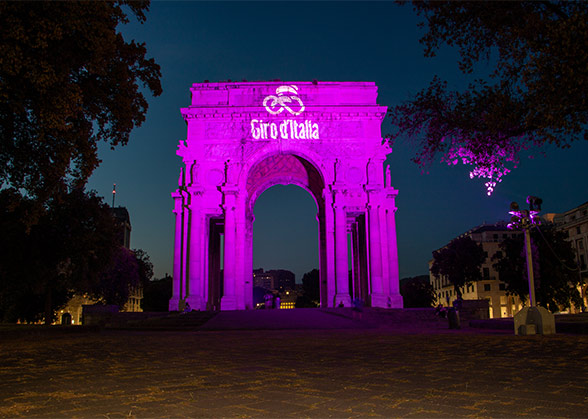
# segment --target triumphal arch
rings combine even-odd
[[[359,298],[372,307],[395,308],[402,307],[399,285],[395,215],[397,190],[391,186],[390,172],[382,166],[390,150],[382,138],[381,127],[387,108],[376,103],[377,87],[373,82],[227,82],[194,84],[191,89],[191,105],[181,111],[187,125],[187,139],[180,140],[177,153],[183,160],[178,189],[173,193],[175,221],[173,292],[169,305],[171,311],[180,309],[186,302],[195,310],[240,310],[252,308],[252,243],[253,209],[257,198],[268,188],[277,184],[293,184],[304,188],[315,200],[317,208],[321,307],[350,306],[352,299]]]

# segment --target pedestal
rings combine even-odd
[[[237,303],[236,298],[233,294],[233,296],[223,296],[221,299],[221,308],[220,306],[221,311],[236,310],[237,308]]]

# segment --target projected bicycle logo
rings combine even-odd
[[[291,85],[287,86],[281,86],[276,89],[276,96],[270,95],[264,98],[263,105],[270,114],[277,115],[286,110],[293,115],[298,116],[304,111],[305,107],[301,99],[297,96],[298,92],[297,86]]]

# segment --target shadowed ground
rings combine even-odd
[[[68,333],[53,329],[50,333],[0,334],[0,417],[401,417],[585,417],[588,404],[588,335],[514,336],[510,331],[494,332],[474,329],[448,330],[444,321],[434,326],[374,327],[334,329],[185,331],[121,331],[109,330]]]

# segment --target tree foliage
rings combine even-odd
[[[169,301],[172,296],[172,277],[167,275],[163,278],[154,280],[147,283],[144,288],[143,307],[143,311],[167,312],[169,308]]]
[[[128,11],[142,23],[149,5],[148,1],[136,2],[120,0],[112,2],[100,1],[76,2],[0,2],[0,183],[23,192],[43,205],[66,184],[74,188],[82,187],[100,161],[97,154],[97,146],[100,141],[106,141],[113,147],[127,144],[132,129],[144,121],[148,105],[142,91],[148,90],[155,95],[161,94],[160,69],[153,59],[146,58],[146,49],[143,43],[127,42],[117,28],[128,21]]]
[[[486,258],[485,253],[481,245],[477,243],[468,236],[464,236],[453,240],[443,248],[433,252],[433,263],[431,267],[431,272],[435,278],[440,278],[444,277],[454,286],[456,293],[461,293],[460,289],[466,285],[481,279],[481,267]]]
[[[390,139],[406,137],[418,143],[417,155],[413,160],[423,168],[441,155],[441,160],[449,164],[461,163],[474,166],[469,176],[485,178],[488,194],[509,170],[507,166],[516,166],[522,151],[530,147],[550,143],[567,148],[571,142],[581,138],[588,139],[588,101],[586,93],[588,76],[588,3],[550,1],[492,2],[414,1],[413,6],[419,16],[424,17],[424,22],[419,25],[427,30],[420,41],[425,46],[425,56],[433,57],[443,43],[458,49],[460,57],[458,65],[463,74],[474,73],[481,62],[491,68],[490,77],[472,81],[464,91],[449,90],[447,82],[436,76],[427,88],[419,92],[408,102],[392,108],[389,115],[394,129]]]
[[[562,309],[569,308],[572,302],[576,307],[582,306],[582,300],[577,287],[583,281],[580,277],[575,258],[575,253],[570,243],[566,239],[566,234],[557,230],[552,226],[547,225],[533,230],[531,233],[535,294],[538,305],[543,306],[554,312]],[[493,257],[495,268],[499,274],[499,279],[506,284],[506,291],[511,295],[517,295],[523,302],[527,300],[529,292],[526,263],[524,238],[522,235],[517,237],[504,240],[501,244],[501,255]]]
[[[118,305],[121,309],[127,302],[132,291],[141,287],[146,287],[153,275],[152,266],[149,257],[146,252],[140,249],[132,250],[119,246],[109,264],[101,273],[97,281],[92,285],[90,294],[95,298],[106,304]]]
[[[304,274],[302,280],[304,294],[298,297],[294,306],[298,308],[313,307],[318,307],[320,304],[320,277],[318,269],[314,269]]]
[[[403,298],[404,306],[405,308],[432,307],[436,299],[434,288],[430,283],[429,277],[426,275],[408,278],[405,278],[400,281],[400,292]]]
[[[73,292],[81,294],[92,292],[102,273],[111,262],[114,252],[118,247],[118,227],[108,206],[93,193],[86,193],[78,188],[68,192],[52,197],[34,225],[30,227],[22,216],[28,214],[36,207],[32,200],[22,197],[10,190],[0,191],[0,318],[9,321],[23,320],[36,321],[44,317],[46,323],[51,323],[54,311],[65,304]]]

